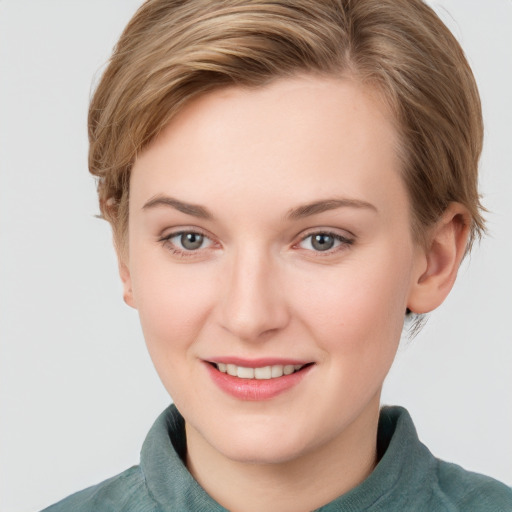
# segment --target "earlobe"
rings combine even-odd
[[[119,272],[121,279],[123,287],[123,298],[126,304],[136,309],[132,288],[132,284],[130,272],[127,264],[123,261],[119,260]]]
[[[466,208],[459,203],[451,203],[435,226],[432,227],[428,235],[427,243],[422,255],[422,265],[418,267],[417,274],[414,278],[407,306],[412,312],[420,314],[429,312],[438,307],[445,299],[452,288],[455,281],[460,264],[464,256],[467,244],[470,222],[470,216]]]

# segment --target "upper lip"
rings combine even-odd
[[[231,356],[215,357],[204,360],[208,362],[218,364],[218,363],[231,364],[242,367],[249,368],[256,368],[279,365],[305,365],[313,362],[309,360],[300,360],[302,359],[267,357],[263,358],[249,359]]]

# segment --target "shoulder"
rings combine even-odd
[[[47,508],[43,512],[157,512],[156,505],[148,493],[144,477],[139,466],[133,466],[122,473],[96,485],[78,492]]]
[[[512,512],[512,489],[490,477],[468,471],[455,464],[443,461],[435,457],[419,439],[411,418],[407,411],[400,407],[384,407],[381,412],[378,435],[378,447],[382,457],[373,474],[367,479],[373,488],[379,487],[378,499],[375,500],[376,510],[412,510],[419,512]]]
[[[436,469],[437,481],[434,492],[437,497],[453,507],[447,509],[468,512],[512,512],[512,488],[487,476],[468,471],[455,464],[437,460]]]

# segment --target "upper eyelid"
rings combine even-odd
[[[340,230],[333,228],[312,228],[302,232],[302,233],[298,235],[299,241],[303,241],[307,238],[316,234],[324,234],[342,238],[353,241],[358,237],[346,229]]]
[[[323,232],[317,232],[319,233],[314,233],[307,235],[302,238],[295,244],[294,245],[298,245],[307,240],[313,236],[317,234],[322,235],[326,235],[331,237],[338,242],[346,244],[353,244],[354,240],[353,238],[349,238],[335,233]]]
[[[161,232],[164,233],[168,230],[167,234],[162,234],[157,238],[160,240],[167,240],[176,236],[186,233],[192,233],[201,235],[213,241],[215,238],[209,233],[205,230],[197,227],[180,227],[178,228],[167,228]]]

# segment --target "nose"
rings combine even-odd
[[[267,339],[271,333],[275,333],[283,329],[288,324],[290,317],[286,299],[280,276],[279,263],[272,259],[266,252],[255,249],[248,248],[233,257],[229,265],[229,269],[226,273],[227,279],[223,287],[223,295],[219,304],[222,327],[238,338],[245,341],[259,341]]]

